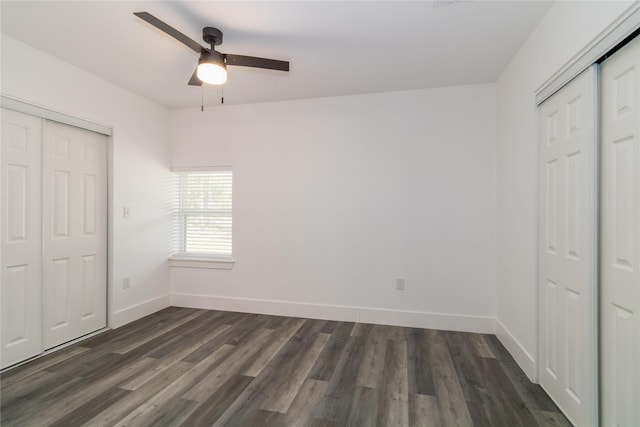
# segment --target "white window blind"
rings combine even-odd
[[[214,171],[198,171],[178,172],[179,211],[177,217],[178,242],[176,242],[178,255],[231,257],[232,253],[232,170],[216,170]]]

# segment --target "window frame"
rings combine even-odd
[[[216,166],[214,167],[172,168],[172,172],[175,174],[174,178],[176,182],[177,204],[174,215],[174,226],[180,231],[177,231],[177,237],[172,239],[173,252],[169,259],[169,263],[170,267],[191,268],[231,269],[235,262],[233,255],[233,169],[229,166]],[[189,215],[198,214],[211,213],[213,217],[217,214],[229,214],[232,220],[231,233],[231,253],[227,254],[223,253],[186,252],[187,236],[187,230],[184,222]],[[231,207],[227,209],[211,209],[207,210],[189,209],[183,209],[185,193],[184,188],[184,180],[187,173],[202,173],[204,172],[230,172],[231,190]]]

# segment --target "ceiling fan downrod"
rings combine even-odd
[[[214,50],[214,45],[221,45],[223,38],[223,33],[218,29],[211,27],[203,27],[203,40],[211,46],[211,50]]]

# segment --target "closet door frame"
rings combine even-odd
[[[599,63],[601,59],[624,41],[640,28],[640,3],[634,2],[613,22],[604,30],[590,43],[582,49],[568,62],[559,69],[544,82],[539,88],[535,90],[535,104],[537,107],[581,73],[595,63]]]
[[[546,100],[561,89],[588,68],[599,63],[610,53],[640,30],[640,2],[634,2],[610,25],[595,39],[575,55],[572,60],[565,64],[535,91],[535,104],[537,108],[537,119],[538,165],[540,161],[540,153],[541,135],[539,131],[541,122],[540,111],[540,105]],[[600,313],[599,282],[599,257],[596,257],[592,269],[595,273],[594,303],[596,311],[595,324],[592,328],[590,339],[597,345],[594,351],[596,363],[596,385],[599,378],[600,339],[599,335]],[[536,322],[535,326],[536,340],[536,362],[534,366],[534,382],[538,382],[542,368],[540,350],[541,329],[540,304],[540,259],[538,255],[535,283],[537,287],[536,296]],[[600,390],[595,388],[596,399],[594,425],[598,424],[601,411]],[[599,105],[593,106],[598,112],[597,121],[595,125],[597,138],[596,159],[598,158],[600,149],[599,110]],[[540,211],[538,208],[538,228],[536,232],[538,239],[536,253],[540,254],[542,243],[540,239]],[[596,244],[595,252],[599,255],[599,226],[593,230],[593,240]],[[541,178],[538,167],[537,183],[538,207],[540,202],[540,186]],[[593,165],[597,188],[599,188],[599,173],[598,164]],[[599,102],[600,98],[599,75],[598,76],[598,86],[595,101]],[[597,203],[592,214],[597,218],[599,208]]]
[[[113,160],[114,156],[113,143],[113,127],[78,117],[50,108],[6,95],[0,95],[0,107],[31,115],[42,120],[43,128],[46,120],[62,123],[101,134],[106,136],[107,152],[106,166],[107,180],[107,200],[106,204],[107,226],[107,242],[106,255],[107,259],[106,278],[107,287],[106,308],[106,328],[111,328],[113,324],[113,313],[111,309],[114,305],[113,276],[113,222],[114,218],[113,209]],[[80,340],[103,331],[104,329],[95,332],[60,345],[49,350],[45,350],[44,341],[42,345],[42,351],[33,357],[6,368],[12,368],[28,361],[56,351]]]

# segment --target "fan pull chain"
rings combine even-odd
[[[224,85],[221,85],[221,104],[224,104]]]
[[[201,112],[205,111],[204,110],[204,84],[202,84],[201,87]]]

